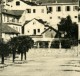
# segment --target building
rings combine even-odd
[[[78,23],[78,4],[77,3],[54,3],[54,4],[46,4],[48,10],[47,11],[48,12],[48,16],[49,16],[49,21],[51,25],[55,26],[57,24],[60,22],[61,18],[66,18],[67,16],[70,15],[73,22],[77,22]],[[74,13],[73,12],[74,12]],[[72,13],[73,13],[73,14]]]
[[[3,39],[3,41],[7,42],[9,40],[14,37],[13,37],[18,36],[19,32],[17,32],[17,31],[8,26],[7,24],[4,23],[4,24],[2,24],[2,26],[0,26],[1,28],[0,28],[0,32],[2,32],[2,39]],[[1,24],[0,25],[1,25]]]
[[[4,10],[2,13],[2,23],[6,23],[7,25],[20,33],[23,32],[21,30],[23,29],[21,28],[22,26],[19,21],[19,19],[21,16],[23,12],[24,11],[18,10],[19,11],[15,10]]]
[[[45,22],[41,19],[35,19],[35,18],[29,21],[26,21],[22,27],[22,33],[23,35],[27,35],[31,37],[32,37],[33,41],[34,40],[36,47],[45,47],[47,48],[51,46],[50,45],[53,40],[56,36],[57,33],[59,33],[57,30],[50,26],[45,23],[47,22]],[[47,46],[46,45],[47,43]],[[43,46],[43,45],[44,45],[45,46]]]
[[[10,2],[6,2],[8,3],[4,6],[4,9],[13,10],[26,10],[27,7],[32,7],[30,6],[38,5],[34,3],[29,1],[21,0],[14,0]]]
[[[47,21],[48,15],[47,14],[47,10],[46,6],[34,6],[30,7],[27,7],[26,9],[20,18],[20,22],[23,24],[25,23],[23,22],[30,20],[34,18],[39,19],[43,19],[41,20]],[[23,20],[23,21],[22,22],[22,20]]]
[[[21,34],[22,34],[22,25],[15,23],[6,23],[7,25],[15,30]]]
[[[37,6],[34,6],[26,8],[26,9],[20,18],[20,22],[23,24],[25,23],[23,22],[30,20],[34,18],[38,19],[42,19],[44,21],[48,21],[46,22],[50,24],[49,25],[57,29],[57,24],[60,22],[61,18],[66,18],[69,14],[71,17],[72,21],[78,23],[78,3],[54,3],[50,4],[46,4]]]
[[[31,36],[33,38],[34,36],[35,40],[38,40],[35,38],[39,38],[38,39],[41,38],[43,39],[43,35],[46,39],[46,36],[44,34],[40,34],[44,31],[46,31],[44,30],[48,28],[49,27],[45,28],[45,27],[46,22],[49,26],[50,26],[56,29],[58,29],[57,25],[61,20],[61,18],[65,18],[69,15],[70,15],[73,22],[79,23],[78,20],[78,6],[79,8],[78,2],[73,3],[75,2],[70,3],[68,2],[64,3],[64,2],[62,3],[58,2],[57,4],[57,0],[54,4],[54,2],[52,3],[47,3],[37,4],[30,1],[22,0],[14,0],[12,1],[7,3],[4,8],[5,11],[3,13],[3,22],[8,23],[8,25],[18,31],[20,34],[27,35]],[[22,26],[22,32],[21,29],[21,24]],[[54,37],[53,35],[49,34],[50,35]],[[44,23],[39,22],[41,21]]]
[[[35,36],[38,35],[42,35],[40,34],[44,31],[45,27],[44,23],[46,23],[42,21],[34,18],[35,19],[29,20],[31,21],[26,21],[23,26],[22,29],[22,34],[27,35],[31,35]]]
[[[8,23],[12,22],[15,23],[19,23],[19,19],[21,16],[23,12],[23,10],[3,10],[2,13],[2,17],[3,23]]]

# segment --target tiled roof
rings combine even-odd
[[[78,2],[78,0],[38,0],[38,4],[39,2],[46,3],[56,3],[54,2],[61,3],[67,3]]]
[[[25,10],[5,10],[4,9],[3,14],[5,14],[13,16],[20,17],[24,11]]]
[[[44,25],[45,25],[46,21],[41,20],[43,19],[39,19],[33,18],[36,20],[40,23]],[[34,19],[27,21],[26,20],[23,26],[25,26],[25,24],[27,24],[33,20]]]
[[[12,24],[13,25],[19,26],[23,26],[19,23],[10,22],[5,24],[10,25]]]
[[[51,3],[57,1],[59,3],[65,3],[74,2],[78,2],[78,0],[35,0],[38,2],[47,3]],[[9,2],[14,0],[8,0]],[[23,1],[24,0],[22,0],[22,1]],[[32,0],[32,1],[33,1],[34,0]]]
[[[12,0],[8,0],[8,2],[14,1]]]
[[[62,34],[60,32],[51,26],[47,25],[48,28],[41,33],[42,36],[45,32],[45,36],[51,38],[56,37],[56,34]]]
[[[60,33],[60,32],[51,26],[47,25],[45,25],[45,27],[49,27],[44,31],[41,33],[43,34],[49,30],[52,30],[56,32],[56,33]]]
[[[32,6],[36,6],[37,4],[36,3],[23,0],[20,0],[27,4]]]
[[[8,24],[3,23],[1,27],[1,22],[0,24],[0,32],[4,33],[8,33],[19,34],[19,32],[18,32],[12,28],[7,25]]]
[[[57,32],[53,31],[55,30],[49,29],[44,33],[46,34],[44,34],[46,38],[54,38],[56,36]]]
[[[43,24],[47,23],[46,22],[46,21],[41,20],[43,19],[36,19],[37,21]]]

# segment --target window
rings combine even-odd
[[[77,18],[77,16],[74,17]]]
[[[14,19],[13,17],[12,22],[15,22],[15,18]]]
[[[73,6],[73,11],[78,11],[78,6]]]
[[[16,5],[19,6],[20,4],[20,2],[18,1],[16,1]]]
[[[29,33],[29,29],[27,32]]]
[[[44,13],[44,9],[42,9],[41,12]]]
[[[35,22],[34,20],[33,25],[37,23]]]
[[[61,12],[61,7],[59,5],[57,8],[58,13],[60,10]]]
[[[6,17],[4,13],[4,23],[5,21],[5,17]]]
[[[9,22],[9,17],[7,15],[7,22]]]
[[[43,29],[46,30],[46,28]]]
[[[70,6],[67,6],[66,9],[66,11],[70,11]]]
[[[80,23],[80,13],[78,16],[78,20]]]
[[[36,29],[33,29],[33,34],[36,35]]]
[[[17,32],[18,31],[18,27],[16,27]]]
[[[40,33],[40,29],[38,29],[38,33]]]
[[[48,7],[48,13],[51,13],[52,11],[52,7]]]
[[[60,19],[60,16],[58,16],[58,19]]]
[[[52,19],[52,17],[49,18]]]
[[[36,9],[33,9],[33,13],[36,13]]]
[[[31,9],[26,9],[27,11],[27,13],[31,13]]]

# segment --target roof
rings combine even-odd
[[[33,2],[23,0],[19,0],[29,5],[33,6],[37,6],[37,4]]]
[[[74,2],[78,2],[78,0],[36,0],[39,4],[39,2],[46,3],[50,3],[58,1],[56,2],[60,3],[68,3],[72,2],[70,3]],[[9,2],[14,0],[8,0]],[[32,0],[32,1],[33,1],[34,0]]]
[[[61,3],[67,3],[78,2],[78,0],[40,0],[37,2],[48,3],[56,3],[54,2]]]
[[[40,4],[45,6],[46,4],[46,6],[50,5],[54,6],[52,5],[78,5],[78,2],[74,2],[76,3],[44,3]]]
[[[41,33],[43,34],[49,30],[52,30],[58,33],[60,33],[60,32],[51,26],[47,25],[45,25],[45,27],[49,27],[44,31]]]
[[[24,11],[25,10],[4,10],[3,13],[4,14],[10,15],[11,16],[20,17]]]
[[[18,26],[23,26],[21,24],[12,22],[6,23],[8,26],[10,24]]]
[[[14,1],[12,0],[8,0],[8,2]]]
[[[34,19],[27,21],[25,21],[25,22],[23,26],[24,26],[30,22],[35,19],[35,20],[44,25],[45,25],[46,21],[41,20],[43,19],[38,19],[34,18]]]
[[[56,37],[56,34],[62,34],[57,30],[55,29],[51,26],[47,25],[48,28],[41,33],[41,36],[43,33],[47,39],[48,36],[48,38],[52,38]],[[44,33],[45,33],[46,34],[44,34]]]
[[[20,33],[18,32],[12,28],[7,25],[8,24],[3,23],[2,28],[0,25],[0,32],[5,33],[18,34]],[[1,22],[0,24],[1,26]]]
[[[43,24],[47,23],[46,22],[46,21],[41,20],[43,19],[36,19],[37,21]]]

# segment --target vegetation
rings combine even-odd
[[[23,60],[23,53],[25,56],[25,61],[26,59],[26,51],[27,53],[32,46],[33,46],[34,42],[31,37],[27,36],[17,36],[19,37],[15,37],[11,39],[8,43],[12,53],[13,53],[13,61],[14,63],[16,53],[21,54],[21,60]]]
[[[11,52],[13,55],[13,61],[14,63],[15,59],[17,53],[20,54],[21,54],[21,60],[23,60],[23,54],[25,57],[25,61],[26,59],[26,51],[27,53],[32,46],[33,46],[34,42],[31,37],[27,36],[16,36],[18,37],[11,38],[11,40],[6,43],[4,41],[0,41],[0,54],[1,60],[1,64],[4,64],[4,57],[10,56],[9,55]]]
[[[78,23],[77,25],[74,21],[73,23],[70,16],[65,17],[67,18],[62,18],[59,24],[58,25],[58,30],[65,35],[64,36],[63,38],[78,39]],[[62,38],[62,37],[61,36],[61,38]]]
[[[7,43],[5,43],[2,41],[0,41],[0,52],[1,60],[1,64],[4,64],[4,57],[8,56],[9,54],[9,49]]]
[[[60,39],[57,41],[52,41],[51,46],[52,48],[56,47],[54,48],[58,48],[60,44],[61,41],[61,44],[62,48],[70,48],[72,46],[78,45],[78,24],[74,22],[73,23],[70,16],[65,17],[67,18],[62,18],[58,25],[58,31],[62,34],[58,34],[57,32],[56,36]]]

